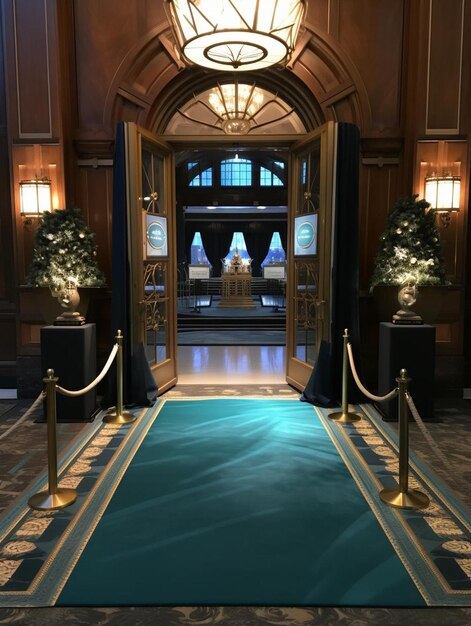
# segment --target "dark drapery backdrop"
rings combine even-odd
[[[220,276],[221,259],[227,255],[234,233],[238,231],[243,233],[249,254],[253,261],[252,266],[254,276],[261,276],[260,266],[268,253],[270,243],[274,232],[279,232],[283,247],[286,253],[286,219],[280,220],[256,220],[250,219],[244,222],[230,219],[222,219],[218,221],[194,220],[189,219],[185,224],[185,232],[184,251],[181,255],[189,264],[191,257],[191,244],[196,231],[201,233],[204,248],[210,262],[213,266],[213,276]]]
[[[113,174],[112,242],[112,300],[111,323],[112,344],[115,344],[115,337],[119,328],[124,335],[123,346],[123,400],[125,404],[132,405],[147,406],[151,404],[157,395],[157,387],[152,374],[145,354],[145,350],[142,344],[130,346],[131,331],[130,310],[130,289],[131,271],[128,242],[129,238],[126,202],[125,128],[124,123],[120,122],[117,126],[116,135]],[[116,405],[116,375],[115,360],[114,364],[108,375],[108,389],[103,401],[104,406]]]
[[[211,224],[207,230],[201,231],[202,241],[207,257],[213,269],[213,276],[217,277],[221,275],[221,259],[227,255],[230,249],[233,233],[230,229],[226,232],[217,222]]]
[[[191,246],[196,232],[200,231],[200,225],[196,222],[188,222],[184,224],[184,259],[187,264],[191,264]]]
[[[186,263],[190,263],[190,257],[186,256],[187,251],[186,247],[186,243],[187,239],[185,233],[185,219],[183,211],[181,206],[177,201],[176,208],[176,233],[177,255],[177,266]],[[191,246],[191,238],[189,245]]]
[[[259,223],[253,222],[244,226],[243,231],[248,254],[252,260],[252,276],[262,276],[261,264],[267,256],[273,234],[273,230],[262,229]]]
[[[301,399],[322,406],[334,406],[341,400],[342,390],[343,331],[348,327],[354,354],[358,354],[359,336],[359,165],[360,139],[359,130],[354,124],[338,123],[336,187],[336,209],[334,229],[332,280],[332,294],[331,343],[322,343],[318,359]],[[364,400],[350,375],[349,380],[349,402],[358,402]]]
[[[287,255],[287,222],[285,219],[285,221],[279,224],[279,229],[280,237],[283,249],[286,255]]]

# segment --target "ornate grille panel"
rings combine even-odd
[[[295,330],[294,357],[311,365],[315,364],[315,359],[317,355],[318,326],[319,280],[319,265],[317,256],[307,256],[303,258],[295,257],[295,290],[294,294],[295,302]],[[296,215],[305,215],[318,213],[320,206],[320,158],[321,146],[320,138],[300,160]]]
[[[295,319],[296,339],[294,348],[295,352],[294,357],[311,365],[314,365],[316,354],[317,316],[318,300],[318,265],[317,260],[303,261],[295,261],[295,277],[296,281],[295,288]]]
[[[167,262],[159,262],[157,263],[144,263],[144,294],[143,303],[145,307],[145,325],[146,347],[147,357],[150,363],[156,363],[164,361],[168,355],[168,335],[167,312],[168,305],[167,286]]]
[[[142,208],[148,212],[158,214],[164,214],[164,200],[162,191],[163,187],[163,161],[161,157],[155,154],[150,150],[143,148],[141,153],[142,157],[142,165],[141,169],[142,173],[142,197],[140,198],[142,203]]]
[[[302,159],[300,165],[299,192],[298,196],[300,200],[297,213],[311,213],[319,211],[320,201],[320,142],[319,149],[311,152]]]

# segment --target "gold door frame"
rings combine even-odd
[[[163,393],[175,385],[177,381],[176,316],[176,240],[175,217],[175,164],[173,151],[167,142],[133,123],[125,123],[126,154],[126,171],[129,242],[129,257],[131,261],[130,309],[131,321],[131,345],[146,344],[147,327],[146,322],[148,305],[145,298],[145,271],[144,267],[146,258],[145,240],[143,234],[143,210],[141,202],[142,195],[142,154],[143,142],[152,146],[163,160],[163,188],[165,192],[165,201],[167,224],[168,255],[160,261],[166,268],[166,359],[151,365],[152,372],[157,383],[159,394]]]
[[[300,139],[291,135],[278,135],[246,137],[237,137],[237,147],[285,147],[290,149],[288,169],[287,278],[286,292],[287,306],[286,381],[301,391],[305,386],[313,367],[293,357],[295,341],[294,278],[293,227],[297,203],[297,185],[300,158],[319,137],[321,142],[321,192],[318,230],[319,282],[318,296],[320,315],[318,330],[317,351],[321,339],[329,340],[330,322],[331,262],[332,240],[332,208],[334,204],[336,125],[331,121]],[[161,394],[177,383],[177,379],[176,254],[175,208],[176,204],[175,175],[175,151],[197,148],[214,148],[222,146],[234,146],[234,136],[175,136],[171,137],[157,136],[133,123],[125,123],[129,160],[127,171],[127,200],[129,208],[128,217],[132,216],[128,225],[131,234],[132,286],[131,318],[132,336],[134,342],[143,341],[140,332],[143,310],[142,295],[144,287],[144,273],[135,269],[142,268],[144,257],[142,241],[141,209],[139,205],[140,177],[135,174],[140,172],[142,138],[156,146],[165,158],[165,187],[168,195],[167,206],[169,253],[169,274],[168,278],[169,300],[169,358],[152,368]]]
[[[313,365],[296,357],[297,309],[297,289],[295,273],[297,260],[294,255],[294,221],[302,202],[298,183],[300,179],[302,157],[308,154],[311,148],[320,140],[320,191],[318,217],[318,241],[317,254],[311,261],[317,268],[316,282],[317,286],[316,301],[315,353],[317,357],[321,340],[330,341],[332,270],[332,232],[334,221],[336,144],[337,130],[335,122],[328,122],[303,138],[291,147],[291,155],[289,167],[289,178],[290,184],[288,214],[288,261],[287,294],[286,380],[289,384],[302,391],[305,387],[313,370]]]

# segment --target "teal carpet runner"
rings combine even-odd
[[[214,604],[364,605],[424,606],[424,601],[356,485],[323,426],[310,405],[291,401],[224,399],[195,401],[168,401],[163,406],[134,457],[58,600],[59,605]]]
[[[398,447],[396,435],[369,404],[356,407],[364,419],[354,424],[339,424],[328,419],[328,411],[291,399],[222,398],[160,399],[153,408],[137,410],[138,420],[125,426],[104,424],[99,420],[87,425],[65,452],[60,461],[59,485],[77,490],[77,502],[59,511],[32,511],[27,498],[48,485],[45,472],[0,518],[0,607],[71,605],[263,605],[406,606],[471,606],[471,515],[438,478],[412,455],[409,466],[409,487],[423,491],[430,499],[429,508],[420,511],[393,509],[379,499],[380,488],[398,486]]]

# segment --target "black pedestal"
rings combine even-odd
[[[396,325],[391,323],[381,322],[379,332],[378,395],[384,395],[397,386],[396,379],[399,375],[400,369],[405,368],[411,380],[408,387],[419,413],[423,420],[433,420],[434,394],[435,346],[435,327],[426,324],[420,325]],[[387,402],[382,402],[380,406],[385,415],[385,420],[397,420],[398,403],[396,398]]]
[[[96,324],[86,324],[82,326],[48,326],[41,328],[41,362],[42,374],[45,378],[47,369],[52,368],[59,379],[57,384],[71,391],[82,389],[96,378]],[[96,387],[82,396],[68,397],[57,393],[57,421],[83,421],[90,420],[96,409]]]

